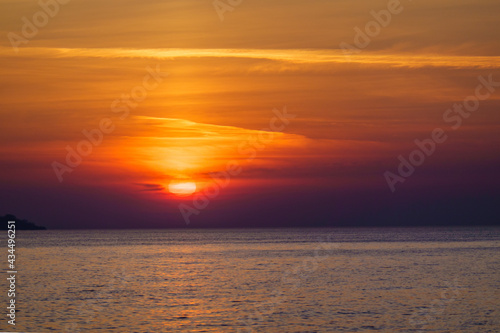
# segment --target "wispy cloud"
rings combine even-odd
[[[140,186],[143,188],[142,191],[148,191],[157,192],[162,191],[164,190],[164,186],[160,184],[141,183],[136,183],[136,185]]]
[[[500,68],[500,56],[467,56],[420,54],[413,55],[404,53],[396,54],[373,53],[365,52],[359,55],[352,55],[348,58],[344,56],[343,51],[335,49],[328,50],[322,49],[180,49],[176,48],[168,49],[135,49],[113,48],[63,48],[29,47],[20,52],[20,56],[27,57],[58,58],[146,58],[157,59],[198,58],[235,58],[260,59],[302,64],[313,64],[346,63],[416,68],[427,67],[458,68]],[[12,49],[0,46],[0,56],[12,56]]]
[[[269,165],[275,163],[274,159],[277,154],[290,155],[290,151],[304,146],[310,141],[304,136],[279,132],[269,132],[269,130],[255,130],[232,126],[227,126],[199,123],[182,119],[141,116],[132,117],[135,132],[134,136],[117,137],[109,152],[103,152],[104,156],[113,156],[113,158],[121,158],[135,165],[140,164],[140,170],[148,170],[149,174],[157,175],[162,173],[166,178],[186,175],[205,174],[211,172],[216,172],[224,169],[229,160],[247,160],[252,153],[259,151],[258,161],[252,163],[256,165]],[[266,147],[265,152],[262,147]],[[149,185],[149,181],[144,183]]]

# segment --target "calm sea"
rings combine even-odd
[[[499,256],[500,242],[500,228],[449,228],[367,229],[280,229],[232,230],[17,231],[16,327],[8,326],[5,313],[1,322],[0,331],[35,332],[340,332],[500,332]],[[8,284],[3,278],[2,307],[6,314]],[[8,266],[6,236],[2,240],[4,266]]]

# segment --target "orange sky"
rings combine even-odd
[[[206,187],[211,173],[223,171],[229,161],[236,161],[244,168],[218,200],[240,194],[250,195],[295,184],[299,187],[326,186],[332,191],[361,188],[388,191],[382,173],[397,168],[397,157],[414,149],[413,140],[427,138],[434,127],[449,127],[442,119],[444,111],[474,92],[480,75],[500,81],[500,30],[498,26],[500,3],[494,0],[400,1],[402,10],[358,53],[346,58],[339,46],[342,42],[354,44],[355,27],[362,27],[373,18],[369,12],[387,9],[388,1],[244,1],[231,12],[226,12],[222,23],[210,1],[73,1],[60,6],[56,15],[15,52],[8,38],[10,31],[22,36],[23,16],[30,18],[41,9],[36,1],[0,1],[2,39],[0,43],[0,105],[2,169],[0,180],[9,189],[19,189],[16,198],[6,199],[5,213],[23,209],[23,191],[65,190],[76,195],[88,187],[102,186],[144,201],[169,201],[173,206],[178,198],[167,193],[167,185],[173,178],[186,177]],[[499,183],[493,167],[498,165],[500,92],[481,102],[480,110],[464,121],[460,129],[450,134],[450,140],[423,166],[419,176],[403,185],[424,187],[436,182],[445,187],[462,179],[463,170],[478,168],[485,171],[474,182],[487,187]],[[64,173],[62,186],[53,170],[53,161],[65,163],[67,145],[74,147],[84,138],[82,131],[97,128],[103,118],[110,118],[114,127],[72,173]],[[112,104],[142,85],[148,68],[161,68],[162,80],[123,117]],[[257,152],[255,159],[250,159],[240,146],[266,134],[275,110],[285,109],[295,117]],[[39,202],[25,211],[30,217],[50,220],[45,205]]]

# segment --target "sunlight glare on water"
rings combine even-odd
[[[384,332],[442,332],[491,332],[500,330],[498,300],[500,228],[421,229],[313,229],[148,231],[144,230],[110,231],[64,231],[20,232],[18,239],[19,282],[17,330],[44,332],[53,331],[72,332],[358,332],[370,330]]]

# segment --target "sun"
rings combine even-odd
[[[187,196],[192,194],[196,191],[197,187],[195,182],[183,180],[184,179],[175,179],[177,180],[172,180],[168,186],[168,189],[170,193],[180,196]]]

